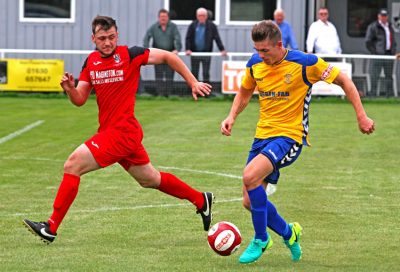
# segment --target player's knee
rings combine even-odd
[[[78,164],[74,155],[71,155],[64,164],[64,173],[74,174],[75,175],[80,176],[79,164]]]
[[[254,174],[249,171],[245,171],[243,174],[243,183],[246,188],[252,187],[255,186],[258,181],[259,181]]]
[[[135,178],[142,188],[158,188],[160,183],[160,179],[156,174],[156,172],[152,173],[148,173],[146,176],[140,177],[135,177]]]
[[[159,184],[152,180],[144,179],[137,179],[137,181],[141,187],[146,188],[154,188],[152,189],[158,188],[158,186]]]
[[[250,211],[251,209],[251,207],[250,202],[248,198],[243,198],[242,204],[244,208]]]

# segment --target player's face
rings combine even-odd
[[[282,42],[280,41],[275,44],[272,41],[268,40],[263,40],[265,41],[258,42],[254,42],[254,49],[256,50],[260,57],[266,64],[271,65],[276,63],[280,61],[283,57],[285,51],[284,50],[282,46]]]
[[[101,29],[99,25],[96,29],[95,34],[92,35],[92,40],[94,44],[95,44],[97,49],[100,53],[102,57],[106,57],[111,55],[114,51],[116,49],[118,37],[118,32],[117,32],[115,27],[112,27],[106,31],[102,29]]]

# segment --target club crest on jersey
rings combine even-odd
[[[117,54],[113,55],[113,56],[115,63],[120,63],[121,61],[120,55],[118,54]]]
[[[287,84],[291,84],[292,82],[292,76],[294,75],[290,74],[285,74],[284,77],[284,82]]]

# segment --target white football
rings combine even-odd
[[[211,228],[208,232],[208,243],[211,249],[212,249],[218,254],[222,256],[228,256],[235,252],[240,246],[241,242],[241,234],[238,228],[233,224],[226,221],[222,221],[217,223],[213,226]]]

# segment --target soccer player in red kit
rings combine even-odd
[[[114,19],[106,16],[96,16],[92,23],[92,40],[97,49],[89,55],[85,61],[76,88],[73,77],[70,73],[65,73],[60,83],[74,105],[81,106],[85,104],[93,88],[96,94],[99,112],[98,117],[100,126],[97,133],[75,149],[64,164],[64,174],[53,205],[53,212],[47,222],[35,222],[27,219],[23,221],[30,231],[47,243],[52,243],[57,235],[57,230],[63,219],[77,195],[81,177],[86,173],[105,167],[117,162],[143,187],[157,189],[172,196],[182,199],[186,199],[195,205],[202,218],[204,230],[208,231],[212,218],[211,208],[214,196],[209,192],[200,192],[194,189],[172,174],[164,172],[160,172],[154,168],[142,143],[143,133],[142,129],[134,114],[135,99],[142,65],[151,64],[155,65],[165,63],[180,74],[191,88],[193,97],[196,101],[198,95],[203,96],[210,94],[211,86],[196,79],[180,58],[170,52],[158,49],[148,49],[140,47],[117,46],[118,37],[117,26]]]

